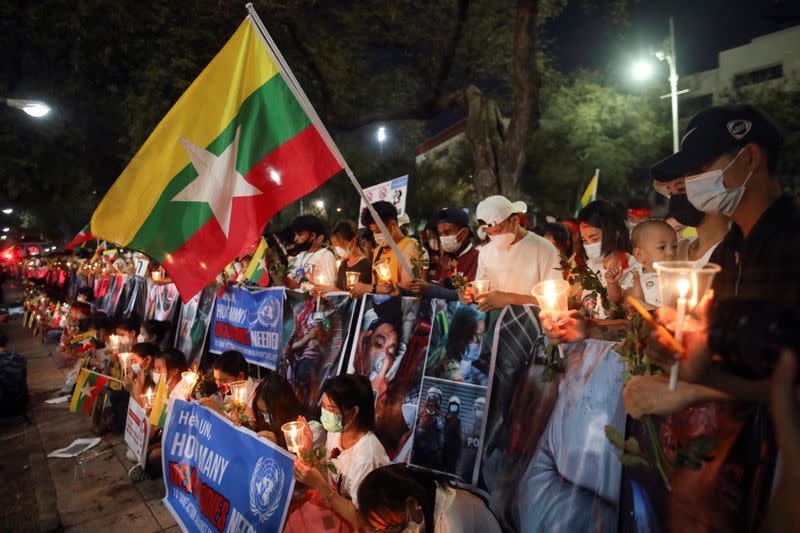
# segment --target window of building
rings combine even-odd
[[[740,88],[746,86],[765,82],[771,80],[781,78],[783,75],[783,64],[777,64],[751,71],[737,74],[733,77],[733,84],[735,88]]]

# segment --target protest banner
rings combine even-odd
[[[406,205],[408,186],[408,175],[406,175],[369,187],[363,189],[366,198],[372,203],[379,201],[386,201],[392,203],[398,211],[398,217],[406,212]],[[360,214],[366,207],[363,197],[360,201],[359,212]],[[359,227],[364,227],[362,226],[359,220]]]
[[[390,459],[400,462],[406,462],[410,455],[414,422],[416,414],[424,365],[427,355],[431,323],[431,305],[420,305],[418,298],[392,297],[371,294],[364,296],[352,346],[347,372],[369,377],[376,397],[376,435],[383,445]]]
[[[320,308],[315,307],[317,300],[294,291],[287,291],[284,306],[283,327],[285,342],[278,362],[277,371],[292,383],[298,398],[307,413],[318,412],[321,387],[327,379],[338,374],[342,363],[342,355],[347,343],[356,304],[347,292],[331,292],[319,298]]]
[[[164,503],[184,531],[219,532],[225,531],[250,532],[278,532],[282,530],[294,486],[293,466],[295,457],[278,446],[264,439],[259,439],[249,430],[234,426],[226,419],[196,403],[176,399],[171,406],[163,437],[162,463],[166,493]]]
[[[217,298],[214,308],[209,351],[213,353],[221,353],[227,350],[236,350],[242,353],[248,362],[275,370],[281,346],[281,334],[285,288],[266,289],[253,292],[234,286],[227,289],[222,296]]]
[[[182,305],[180,315],[175,342],[175,347],[181,351],[186,357],[187,364],[191,366],[194,362],[199,360],[207,335],[216,296],[215,286],[209,286],[193,297],[189,301]]]
[[[150,430],[150,426],[147,415],[143,408],[135,401],[133,397],[130,397],[128,407],[124,438],[125,441],[131,451],[136,457],[139,464],[144,465],[146,461]]]

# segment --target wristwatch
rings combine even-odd
[[[328,492],[324,497],[323,495],[323,499],[326,504],[326,505],[330,505],[332,499],[335,492],[334,490],[329,487],[328,486],[329,490]]]

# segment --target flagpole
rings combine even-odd
[[[251,19],[263,40],[267,52],[280,70],[286,83],[334,156],[338,163],[342,166],[351,182],[365,203],[373,219],[380,230],[387,238],[387,242],[397,257],[400,264],[410,278],[414,277],[411,267],[395,242],[385,224],[376,211],[367,197],[357,179],[313,107],[308,98],[283,57],[251,3],[247,3],[246,8]]]

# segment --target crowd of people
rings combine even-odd
[[[317,216],[300,215],[286,231],[268,235],[270,284],[320,293],[346,291],[356,298],[369,294],[431,298],[476,304],[453,325],[470,330],[463,340],[447,342],[430,368],[449,379],[484,385],[492,378],[474,368],[485,313],[511,305],[539,304],[531,289],[544,280],[567,280],[570,284],[570,312],[541,314],[539,318],[551,343],[578,342],[588,338],[621,339],[635,310],[629,306],[631,296],[652,311],[662,306],[657,263],[678,260],[697,267],[712,263],[722,267],[713,284],[713,300],[721,305],[734,298],[787,310],[798,304],[798,208],[793,198],[782,193],[775,174],[781,139],[778,129],[763,114],[749,106],[711,107],[691,120],[679,152],[652,166],[655,190],[668,198],[669,211],[663,217],[632,221],[618,205],[597,199],[581,209],[575,218],[548,218],[531,225],[526,204],[498,195],[482,199],[473,210],[455,206],[443,207],[424,228],[402,221],[394,204],[382,200],[371,205],[389,232],[384,234],[368,209],[360,214],[361,230],[349,221],[339,221],[331,227]],[[181,375],[190,370],[186,355],[170,346],[170,324],[154,320],[141,322],[129,317],[115,321],[93,309],[94,291],[83,290],[67,304],[40,289],[31,289],[25,310],[36,316],[39,330],[48,342],[59,343],[65,360],[122,380],[97,418],[98,431],[122,431],[128,396],[137,400],[164,381],[171,398],[191,398],[282,447],[288,447],[280,427],[296,419],[304,424],[306,453],[323,446],[338,473],[335,479],[297,456],[295,479],[309,491],[292,503],[285,527],[301,529],[292,512],[312,503],[332,510],[342,530],[367,526],[383,531],[500,531],[499,524],[481,498],[432,471],[392,463],[375,432],[375,397],[369,377],[346,374],[332,377],[323,384],[320,406],[303,406],[292,383],[278,373],[253,369],[239,352],[227,351],[204,363],[198,383],[188,388]],[[647,339],[647,360],[660,371],[632,377],[623,390],[624,407],[630,416],[667,415],[710,402],[752,406],[747,417],[765,414],[772,396],[774,421],[761,428],[781,445],[783,461],[767,524],[780,524],[780,517],[798,513],[790,504],[800,479],[800,431],[792,389],[797,370],[794,355],[785,351],[778,360],[739,365],[709,348],[709,318],[701,305],[700,327],[684,336],[682,353],[677,353],[668,330],[654,329]],[[159,431],[152,434],[147,464],[139,475],[161,475]],[[223,283],[247,283],[244,273],[253,257],[250,250],[227,269]],[[248,403],[243,411],[231,406],[226,393],[230,383],[246,381]],[[668,375],[675,363],[679,364],[678,387],[669,388]],[[696,236],[684,238],[683,227],[696,227]],[[741,368],[760,368],[760,374],[749,374]],[[120,353],[130,353],[130,362],[120,360]],[[662,324],[671,324],[661,309]]]

